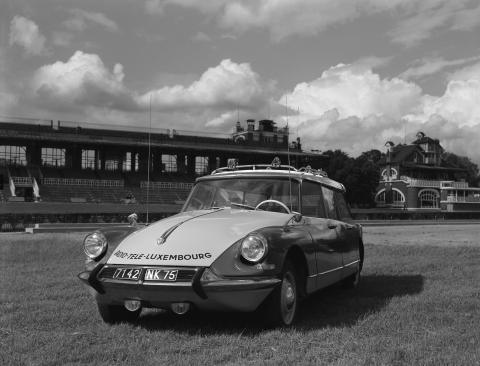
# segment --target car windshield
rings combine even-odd
[[[206,209],[216,207],[249,208],[254,208],[260,203],[266,200],[276,200],[281,202],[294,211],[298,211],[299,184],[296,180],[263,178],[236,178],[229,179],[209,180],[200,182],[195,185],[184,207],[183,211]],[[284,212],[277,205],[277,209],[270,210]]]

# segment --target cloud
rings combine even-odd
[[[74,35],[68,32],[56,31],[53,34],[53,36],[52,41],[54,45],[63,47],[67,47],[71,45]]]
[[[78,51],[66,62],[58,61],[52,64],[43,66],[36,71],[31,85],[35,99],[42,104],[54,109],[77,108],[88,106],[111,108],[122,110],[133,110],[138,109],[134,94],[127,89],[123,83],[124,74],[122,65],[117,63],[111,71],[106,67],[98,55],[85,53]]]
[[[478,103],[480,99],[480,79],[461,80],[453,80],[448,83],[445,93],[439,97],[424,96],[423,101],[422,112],[414,117],[426,120],[433,115],[438,115],[451,122],[454,122],[458,127],[480,125],[480,104]]]
[[[151,93],[154,105],[158,108],[164,110],[172,110],[186,108],[211,108],[219,110],[223,110],[234,109],[238,107],[242,108],[253,109],[263,106],[266,102],[267,86],[262,83],[258,74],[253,71],[248,63],[237,64],[227,58],[215,67],[210,68],[202,74],[200,78],[188,86],[178,85],[164,87],[144,94],[141,99],[145,104]]]
[[[457,30],[466,31],[471,30],[480,25],[480,2],[476,7],[472,8],[466,8],[459,11],[455,14],[453,20],[453,24],[451,28],[453,30]]]
[[[102,13],[96,12],[90,12],[80,9],[77,8],[73,9],[68,10],[72,16],[62,23],[69,29],[75,31],[84,31],[90,23],[91,24],[98,25],[102,27],[111,32],[117,32],[119,29],[117,24],[112,20],[107,17]]]
[[[422,94],[421,89],[416,84],[410,83],[398,78],[388,79],[382,79],[376,74],[362,65],[348,65],[340,64],[322,73],[318,79],[308,82],[297,84],[292,92],[285,95],[280,99],[279,103],[287,99],[290,106],[294,109],[299,108],[303,113],[319,116],[329,110],[336,109],[340,118],[355,116],[362,118],[372,115],[386,115],[397,119],[406,111],[414,108]]]
[[[152,96],[152,107],[156,113],[168,114],[179,113],[187,120],[192,116],[202,115],[202,119],[195,123],[205,125],[206,121],[213,121],[220,115],[237,110],[256,111],[265,107],[270,89],[270,83],[262,81],[247,63],[236,63],[228,59],[224,60],[218,65],[208,69],[198,78],[186,85],[163,86],[141,94],[124,84],[125,75],[122,65],[117,63],[111,70],[106,66],[98,55],[76,51],[72,57],[65,62],[60,61],[40,67],[35,73],[31,83],[29,95],[31,103],[53,112],[73,110],[84,113],[87,108],[91,115],[102,115],[101,110],[114,110],[129,113],[137,113],[147,110]],[[209,123],[209,126],[219,125],[221,120]],[[191,80],[194,78],[190,75],[184,80]],[[180,81],[180,75],[174,78]]]
[[[347,23],[359,18],[380,14],[385,14],[392,19],[392,29],[388,34],[394,42],[410,47],[418,44],[443,29],[460,30],[471,30],[480,24],[480,6],[470,8],[471,0],[411,0],[407,1],[399,0],[339,0],[335,1],[325,0],[267,0],[263,1],[237,0],[197,1],[193,0],[147,0],[146,5],[150,13],[164,13],[169,5],[195,9],[200,12],[212,15],[223,28],[232,30],[238,34],[257,28],[267,29],[276,42],[295,35],[306,36],[316,35],[328,28],[340,24]]]
[[[338,65],[327,70],[318,78],[312,81],[298,84],[291,92],[286,94],[279,100],[279,104],[285,104],[285,99],[293,112],[299,107],[299,113],[290,113],[289,122],[292,132],[297,133],[302,139],[304,147],[325,150],[339,148],[354,156],[373,148],[382,149],[385,142],[389,140],[400,143],[413,141],[416,132],[423,131],[433,138],[438,138],[444,147],[451,152],[471,157],[476,163],[480,165],[480,150],[471,148],[477,145],[480,137],[480,62],[451,73],[445,92],[439,96],[432,96],[423,93],[417,84],[396,78],[390,79],[383,79],[366,67],[357,65]],[[280,115],[275,118],[285,120],[285,116]]]
[[[158,14],[163,15],[164,13],[164,3],[159,0],[146,0],[144,5],[145,9],[145,13],[153,15],[154,14]]]
[[[480,62],[467,66],[454,72],[450,74],[449,73],[448,79],[451,80],[470,80],[472,79],[476,80],[480,79]],[[474,58],[479,60],[480,55]]]
[[[16,15],[11,21],[10,26],[9,45],[18,45],[24,48],[26,54],[33,55],[46,55],[48,52],[45,46],[46,38],[40,33],[39,28],[35,22],[22,16]]]
[[[406,80],[411,79],[420,79],[424,77],[436,74],[441,71],[447,68],[454,66],[460,66],[480,59],[480,56],[476,56],[472,57],[452,60],[446,60],[440,57],[434,58],[425,58],[414,62],[414,65],[399,75],[399,77]]]
[[[208,35],[202,32],[199,32],[191,39],[195,42],[203,43],[206,42],[211,42],[212,40]]]

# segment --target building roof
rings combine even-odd
[[[422,154],[423,150],[417,145],[397,145],[392,148],[391,159],[391,163],[400,163],[404,161],[409,157],[416,151]]]

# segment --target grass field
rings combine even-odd
[[[82,234],[0,234],[1,277],[0,282],[0,365],[45,365],[88,364],[95,365],[252,364],[411,365],[480,365],[480,225],[465,226],[369,227],[365,229],[366,259],[360,289],[346,291],[336,287],[318,293],[303,303],[297,325],[289,329],[262,329],[255,314],[195,314],[181,318],[152,311],[143,313],[137,325],[123,324],[111,326],[101,322],[94,303],[75,275],[83,268]]]

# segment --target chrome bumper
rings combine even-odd
[[[94,296],[98,302],[110,304],[123,304],[126,299],[140,300],[143,307],[169,308],[171,303],[178,302],[188,302],[202,310],[243,311],[254,311],[282,280],[277,278],[267,277],[224,279],[208,282],[200,282],[203,267],[191,281],[179,282],[159,282],[129,281],[97,278],[98,271],[85,271],[78,275],[80,280],[95,289]]]

